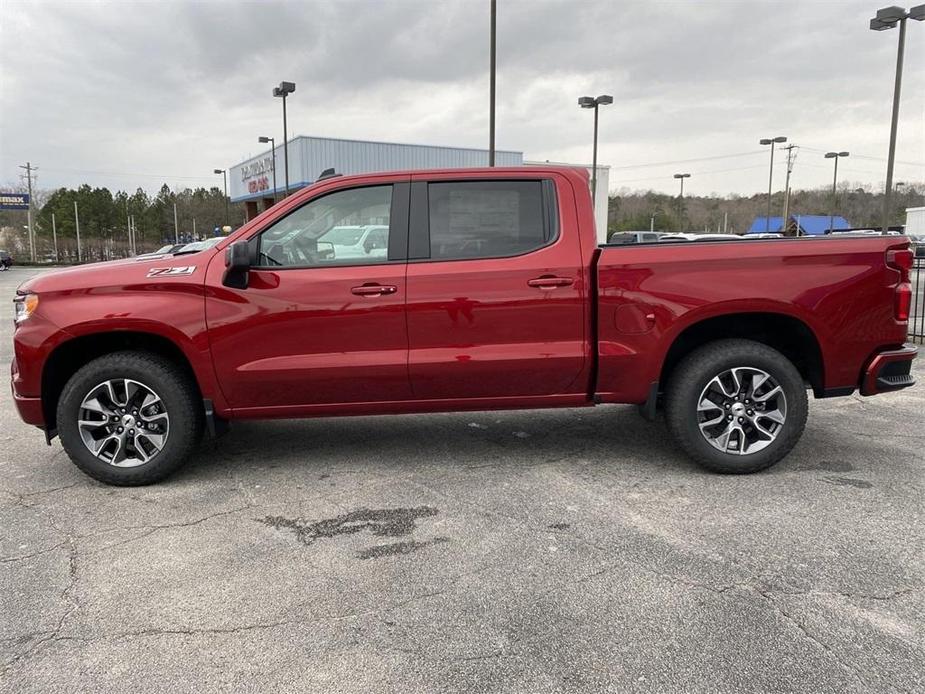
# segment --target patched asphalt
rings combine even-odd
[[[812,401],[807,431],[794,453],[769,472],[742,478],[704,473],[672,447],[663,423],[646,424],[632,407],[238,423],[224,439],[207,443],[186,468],[166,482],[146,488],[112,488],[89,479],[70,463],[57,441],[47,448],[40,432],[19,422],[7,387],[0,399],[0,692],[100,691],[509,692],[586,691],[649,692],[913,692],[925,690],[925,548],[923,526],[925,475],[925,364],[918,364],[919,387],[881,397]],[[31,270],[0,273],[0,295],[5,302]],[[0,358],[10,362],[12,310],[0,322]]]

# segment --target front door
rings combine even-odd
[[[258,265],[250,270],[248,287],[242,290],[216,285],[207,299],[207,318],[212,354],[218,378],[229,404],[241,414],[284,414],[302,407],[408,400],[411,396],[407,367],[407,332],[405,323],[407,219],[409,184],[404,180],[337,190],[313,199],[257,233]],[[372,235],[378,243],[361,243]]]
[[[532,397],[581,393],[588,389],[584,371],[590,366],[586,334],[587,285],[573,207],[563,211],[557,203],[556,183],[549,179],[448,180],[437,176],[417,175],[413,177],[407,282],[408,302],[409,370],[415,398],[440,399]]]

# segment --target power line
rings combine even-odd
[[[764,153],[763,150],[752,150],[752,151],[696,158],[648,163],[617,166],[611,166],[610,170],[621,170],[663,166],[669,166],[679,164],[695,163],[699,162],[758,155]]]
[[[851,157],[859,159],[871,160],[872,161],[887,162],[886,158],[860,154],[856,154],[852,152]],[[895,163],[897,163],[912,166],[921,166],[925,167],[925,161],[914,162],[910,161],[896,160]],[[803,146],[808,151],[823,154],[827,151],[826,150]]]
[[[62,168],[44,167],[46,171],[50,171],[74,173],[98,175],[129,177],[144,177],[175,180],[177,179],[184,180],[213,180],[211,176],[185,176],[169,174],[133,173],[74,169],[68,168]]]
[[[704,176],[708,175],[733,172],[749,170],[761,168],[766,168],[764,164],[757,165],[717,170],[705,170],[699,171],[695,170],[691,171],[692,175],[697,176]],[[657,180],[665,180],[665,176],[655,176],[651,177],[630,179],[617,179],[607,183],[622,183],[641,182]]]

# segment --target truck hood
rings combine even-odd
[[[135,287],[148,284],[157,285],[165,281],[188,281],[198,279],[199,284],[204,281],[205,268],[216,252],[214,248],[177,256],[166,255],[132,258],[92,263],[44,273],[25,281],[17,291],[40,293],[80,290],[125,285]]]

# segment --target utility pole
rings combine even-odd
[[[490,0],[490,103],[489,126],[489,159],[488,163],[489,167],[495,167],[495,113],[496,89],[496,0]]]
[[[28,233],[31,261],[34,263],[36,259],[35,252],[35,243],[33,223],[32,200],[32,172],[36,170],[29,161],[25,166],[18,167],[26,171],[29,200],[27,212],[28,224]]]
[[[192,220],[192,231],[194,240],[197,240],[196,231],[196,220],[194,217]]]
[[[728,223],[728,211],[724,212],[723,225],[723,234],[727,233]]]
[[[52,215],[53,241],[54,246],[54,250],[55,262],[58,263],[59,261],[58,247],[57,243],[56,226],[55,214],[53,212]]]
[[[177,207],[176,202],[173,205],[174,216],[175,228],[175,243],[179,244],[178,220]]]
[[[798,146],[791,144],[782,149],[787,149],[787,159],[785,191],[782,221],[782,233],[786,234],[787,225],[789,221],[790,193],[790,178],[796,158],[797,153],[793,150],[798,150]]]
[[[132,254],[133,252],[133,243],[132,236],[133,234],[131,217],[128,210],[128,204],[127,201],[125,207],[126,211],[127,231],[127,239],[129,247],[129,253]]]
[[[78,263],[82,262],[82,257],[80,237],[78,207],[76,199],[74,202],[75,226],[76,231],[77,249]]]

